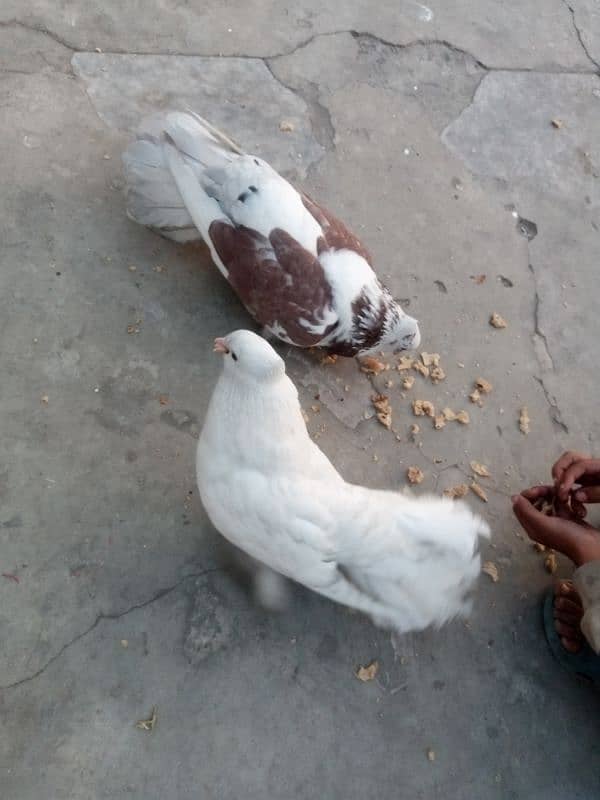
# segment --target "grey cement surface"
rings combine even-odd
[[[540,625],[540,598],[552,581],[510,514],[509,494],[546,477],[549,464],[566,447],[600,451],[597,404],[600,123],[600,8],[595,0],[403,2],[323,4],[304,0],[292,7],[261,0],[243,3],[4,2],[0,8],[0,324],[1,336],[0,391],[0,796],[4,800],[315,798],[593,800],[600,792],[599,696],[565,675],[546,649]],[[403,487],[407,465],[419,465],[427,476],[419,490],[441,491],[468,478],[471,459],[489,465],[488,504],[468,498],[490,521],[495,535],[483,554],[500,570],[498,584],[482,576],[471,621],[393,641],[361,617],[294,586],[286,613],[271,615],[253,605],[195,496],[195,441],[220,364],[211,353],[211,339],[250,322],[201,247],[179,247],[133,225],[125,216],[120,155],[140,115],[188,105],[218,122],[346,219],[372,250],[380,272],[422,325],[424,350],[441,353],[448,379],[437,387],[420,378],[403,398],[397,371],[368,380],[351,360],[326,367],[307,354],[281,348],[319,443],[349,480],[380,487]],[[410,435],[412,396],[470,411],[471,423]],[[374,385],[390,394],[398,439],[368,416]],[[479,374],[495,384],[482,409],[466,399]],[[360,684],[353,671],[375,658],[381,666],[377,682]],[[518,410],[526,404],[532,421],[527,438],[518,431]],[[158,720],[152,733],[134,727],[155,708]],[[494,310],[510,323],[504,331],[487,325]]]

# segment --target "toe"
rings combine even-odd
[[[577,639],[577,628],[572,625],[557,619],[555,619],[554,625],[557,632],[561,636],[570,639]]]
[[[561,596],[556,596],[554,602],[554,609],[556,610],[568,612],[568,613],[578,615],[579,619],[583,614],[583,608],[579,603],[567,597]]]
[[[576,640],[565,637],[561,637],[561,643],[565,650],[570,653],[576,654],[581,650],[582,644],[581,640]]]
[[[554,619],[572,627],[575,631],[578,629],[582,616],[581,612],[573,612],[561,609],[555,607],[553,611]]]
[[[560,581],[555,586],[554,590],[556,598],[562,598],[567,599],[581,607],[581,601],[578,593],[574,587],[572,581]]]

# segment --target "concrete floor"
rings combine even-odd
[[[600,423],[597,409],[600,126],[600,7],[597,0],[447,0],[320,3],[302,0],[291,8],[271,0],[219,3],[4,0],[0,9],[0,328],[1,332],[0,599],[0,796],[5,800],[339,798],[590,800],[600,794],[600,732],[598,696],[563,673],[546,648],[540,625],[540,598],[551,582],[540,557],[519,535],[507,499],[513,491],[545,478],[551,461],[567,446],[600,451]],[[295,586],[287,613],[272,616],[253,605],[231,570],[196,496],[193,464],[197,434],[220,365],[211,352],[212,337],[251,323],[201,248],[177,247],[126,220],[119,153],[145,112],[189,105],[213,120],[343,216],[372,249],[382,276],[421,322],[424,350],[440,353],[448,378],[436,387],[419,377],[408,396],[388,386],[399,440],[368,416],[373,386],[352,360],[325,368],[305,354],[282,349],[320,443],[347,479],[380,487],[402,487],[408,465],[419,465],[427,475],[419,490],[438,490],[465,480],[472,459],[490,466],[487,506],[472,494],[468,501],[489,518],[495,533],[484,554],[500,570],[497,584],[483,574],[472,620],[395,641],[361,617]],[[470,411],[471,424],[409,436],[412,395]],[[466,397],[479,374],[495,385],[481,409]],[[377,682],[360,683],[352,673],[374,658],[381,664]],[[524,404],[530,411],[531,433],[520,434],[517,415]],[[158,722],[151,733],[134,727],[155,708]],[[493,310],[509,321],[505,331],[487,325]],[[373,380],[382,389],[390,373]]]

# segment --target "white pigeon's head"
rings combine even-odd
[[[224,337],[215,338],[214,351],[220,353],[224,356],[224,370],[230,377],[248,379],[258,382],[267,381],[285,374],[285,363],[265,339],[250,331],[244,329],[235,331]]]

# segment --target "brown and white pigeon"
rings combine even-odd
[[[246,154],[224,134],[192,112],[174,112],[148,122],[123,155],[127,183],[128,213],[132,219],[180,242],[201,239],[208,245],[214,262],[266,334],[300,347],[320,347],[331,353],[345,356],[364,355],[383,349],[396,352],[419,347],[420,331],[416,320],[407,315],[374,273],[369,252],[339,219],[297,190],[261,158]]]
[[[223,536],[255,560],[329,598],[367,613],[376,623],[401,633],[438,625],[470,611],[470,593],[480,576],[479,540],[490,535],[489,526],[464,503],[433,496],[414,496],[408,493],[377,490],[347,483],[308,434],[294,384],[285,373],[285,364],[269,343],[250,331],[239,330],[215,341],[215,350],[223,355],[223,370],[212,395],[197,449],[197,480],[202,502],[212,523]]]

